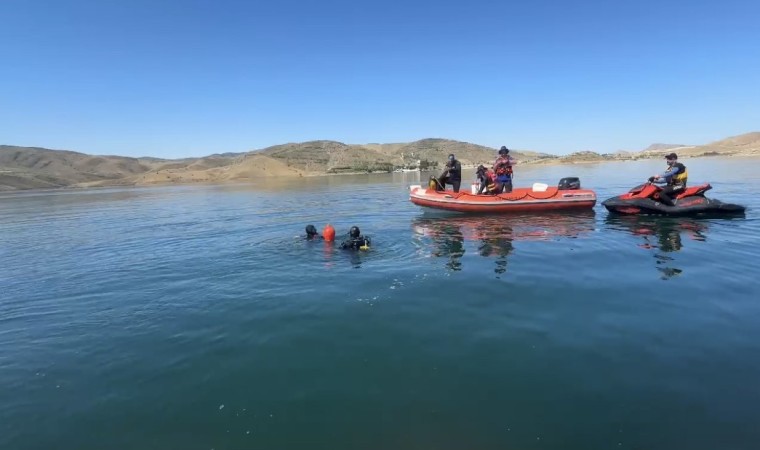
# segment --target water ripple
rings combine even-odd
[[[760,282],[752,268],[760,247],[757,191],[760,179],[750,164],[689,162],[692,174],[713,173],[714,198],[748,204],[746,217],[730,219],[612,217],[600,206],[587,213],[489,216],[430,214],[409,203],[407,187],[428,175],[404,174],[309,178],[293,182],[265,180],[251,184],[1,194],[0,201],[0,384],[0,448],[303,448],[303,443],[334,448],[530,448],[545,442],[546,447],[621,448],[751,448],[760,438],[752,419],[760,414],[759,403],[760,305],[755,299]],[[629,173],[653,173],[660,163],[647,162],[519,169],[518,183],[550,182],[575,174],[606,199],[637,182]],[[330,222],[341,240],[353,224],[373,239],[369,252],[343,252],[335,244],[301,239],[306,223],[321,228]],[[721,172],[742,179],[735,183],[720,178]]]

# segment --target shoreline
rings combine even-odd
[[[74,184],[65,186],[45,188],[17,189],[6,189],[0,188],[0,196],[18,193],[53,192],[73,191],[93,189],[134,188],[142,188],[176,186],[249,184],[255,180],[261,180],[268,177],[251,178],[227,180],[210,180],[196,181],[190,180],[143,183],[117,180],[109,184]],[[603,164],[617,162],[630,162],[660,159],[654,155],[650,157],[570,161],[559,158],[548,158],[523,162],[518,162],[517,166],[568,166],[594,164]],[[324,172],[302,173],[291,175],[282,174],[278,177],[291,179],[341,176],[401,174],[412,173],[436,173],[438,169],[432,170],[408,170],[403,172],[387,171],[368,172],[364,171],[333,173]],[[682,159],[722,158],[741,159],[760,159],[760,154],[732,154],[730,155],[701,155],[692,157],[686,156]],[[474,169],[478,166],[474,164],[463,165],[463,169],[470,170]],[[3,170],[4,173],[13,173],[13,171]]]

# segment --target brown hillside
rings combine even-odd
[[[672,152],[678,153],[679,157],[724,156],[753,156],[760,155],[760,132],[752,132],[732,137],[709,143],[705,145],[691,146],[670,146],[653,150],[647,149],[637,155],[642,158],[651,157],[661,157],[667,153]]]
[[[714,151],[721,154],[752,155],[760,154],[760,132],[752,132],[713,142],[702,147],[709,151]]]
[[[254,179],[263,177],[286,176],[303,176],[307,174],[306,172],[291,166],[290,167],[281,161],[266,155],[253,153],[244,155],[237,160],[235,164],[223,168],[220,173],[223,179],[228,180],[235,180]]]
[[[165,165],[155,170],[123,179],[124,184],[143,185],[174,183],[205,183],[251,180],[276,176],[284,177],[303,176],[304,172],[292,167],[288,167],[282,162],[261,154],[250,153],[236,158],[219,158],[213,157],[200,159],[182,167],[169,167]]]
[[[0,190],[117,185],[135,185],[165,183],[221,182],[258,179],[264,177],[292,177],[338,173],[390,171],[396,168],[416,167],[419,161],[431,163],[427,167],[437,169],[446,161],[448,154],[454,153],[464,165],[491,164],[497,155],[496,149],[465,142],[443,139],[425,139],[409,143],[350,145],[333,141],[317,141],[285,144],[247,153],[232,153],[214,154],[206,157],[171,160],[147,157],[94,156],[75,152],[26,147],[0,146]],[[643,152],[603,154],[586,151],[559,157],[543,153],[512,150],[511,154],[522,164],[543,163],[561,164],[661,157],[667,152],[676,151],[680,156],[691,157],[721,155],[751,156],[760,154],[760,132],[753,132],[698,146],[686,147],[655,143]]]
[[[0,146],[0,172],[4,175],[2,184],[7,189],[11,188],[18,189],[62,187],[77,183],[92,182],[106,180],[117,180],[130,175],[146,172],[149,168],[133,158],[114,156],[94,156],[70,151],[52,150],[39,148],[8,146]]]
[[[148,167],[140,163],[138,159],[118,156],[95,156],[69,151],[53,150],[38,148],[6,146],[0,146],[0,167],[22,169],[36,171],[45,171],[52,174],[60,174],[64,176],[79,174],[84,177],[116,178],[121,177],[123,173],[133,174],[147,171]]]
[[[491,164],[498,155],[498,149],[492,148],[470,143],[452,140],[431,138],[421,140],[406,144],[388,144],[383,149],[406,164],[414,160],[421,159],[444,164],[449,154],[454,154],[464,165]],[[525,162],[550,156],[541,153],[517,150],[510,150],[510,155],[521,162]]]
[[[256,152],[282,162],[287,167],[292,167],[306,173],[332,173],[349,172],[388,171],[392,169],[393,165],[392,159],[375,150],[363,146],[349,145],[333,141],[312,141],[301,143],[292,143],[270,147]]]
[[[708,144],[705,146],[711,146],[729,148],[733,147],[744,148],[750,148],[755,149],[760,147],[760,132],[752,132],[731,137]]]

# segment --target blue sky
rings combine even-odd
[[[282,143],[326,138],[348,143],[405,142],[428,137],[443,137],[487,145],[551,152],[637,150],[653,143],[702,143],[760,129],[760,1],[529,1],[515,2],[479,1],[283,1],[3,0],[0,4],[0,144],[39,146],[101,154],[176,157],[251,150]]]

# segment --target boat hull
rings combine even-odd
[[[621,214],[634,215],[638,214],[679,216],[725,214],[729,215],[736,214],[742,214],[746,211],[744,206],[722,202],[718,200],[698,196],[696,197],[689,197],[678,200],[676,206],[669,206],[648,198],[637,198],[627,199],[616,197],[605,200],[602,204],[609,211],[616,214]]]
[[[704,193],[713,188],[709,183],[688,187],[676,196],[676,206],[664,205],[660,200],[659,195],[662,188],[655,185],[650,182],[633,188],[629,192],[603,201],[602,204],[610,213],[632,215],[642,214],[648,215],[688,216],[699,215],[722,215],[743,214],[746,208],[741,205],[726,203],[705,197]]]
[[[568,190],[560,190],[555,187],[540,191],[535,191],[530,188],[518,188],[509,193],[494,195],[475,195],[467,192],[437,191],[418,186],[410,186],[410,201],[416,205],[423,207],[449,211],[468,213],[498,213],[521,212],[535,212],[540,211],[590,209],[596,205],[596,195],[593,191],[584,189]]]

